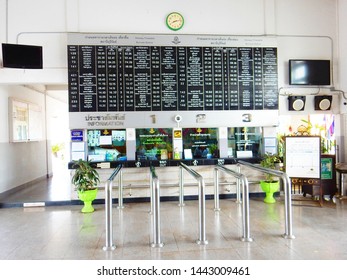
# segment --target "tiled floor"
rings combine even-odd
[[[0,194],[0,207],[9,207],[20,206],[26,202],[49,202],[51,203],[56,202],[56,204],[63,204],[58,202],[71,201],[71,194],[70,177],[69,170],[62,168],[57,168],[53,176],[39,181],[22,187],[21,190],[15,192],[11,194]]]
[[[214,212],[213,200],[206,200],[206,235],[209,245],[198,245],[194,242],[198,237],[198,201],[186,201],[186,206],[180,208],[176,202],[161,202],[161,239],[165,244],[163,248],[152,248],[150,244],[152,240],[151,214],[149,212],[150,203],[128,203],[124,209],[113,208],[114,242],[117,248],[113,251],[105,251],[101,248],[106,244],[105,219],[104,204],[95,205],[96,212],[89,214],[81,214],[79,205],[67,205],[26,208],[22,207],[0,208],[0,260],[110,260],[114,259],[131,260],[157,260],[161,259],[178,260],[186,259],[193,260],[267,260],[271,259],[282,260],[347,260],[347,200],[340,200],[325,202],[323,207],[319,207],[317,203],[307,198],[306,202],[293,200],[293,233],[296,239],[286,239],[281,236],[285,231],[284,203],[281,196],[275,204],[266,204],[259,198],[250,199],[250,229],[253,242],[244,242],[240,240],[242,233],[241,206],[232,199],[221,200],[221,212]],[[24,197],[29,197],[28,192]]]

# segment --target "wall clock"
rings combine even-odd
[[[184,23],[184,18],[180,13],[176,12],[171,12],[166,18],[166,24],[168,28],[174,31],[180,30],[183,27]]]

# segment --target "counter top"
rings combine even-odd
[[[110,169],[116,168],[119,164],[123,164],[123,168],[133,168],[148,167],[152,166],[156,167],[179,166],[180,162],[181,162],[189,166],[196,166],[215,165],[219,164],[223,165],[228,164],[237,164],[238,159],[232,158],[217,158],[213,159],[203,159],[181,160],[148,160],[138,161],[134,160],[124,161],[107,161],[101,162],[95,161],[90,164],[95,168],[112,168]],[[251,163],[259,163],[260,160],[256,158],[241,159]],[[68,169],[76,169],[73,167],[74,163],[73,161],[68,163]]]

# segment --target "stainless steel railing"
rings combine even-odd
[[[124,208],[123,201],[123,172],[121,171],[119,172],[118,189],[118,204],[117,208],[119,209],[123,209]]]
[[[218,176],[215,175],[214,178],[214,209],[215,211],[219,211],[220,210],[219,203],[219,185],[220,185]],[[242,203],[240,191],[240,182],[242,179],[240,181],[240,179],[236,177],[237,178],[236,185],[236,203]],[[241,174],[241,171],[239,163],[237,166],[237,172],[235,172]],[[249,183],[247,177],[247,184],[249,187]],[[219,163],[217,166],[221,166]],[[234,174],[231,174],[232,175],[235,177]],[[216,181],[216,180],[218,180],[217,184]],[[234,173],[234,171],[232,172]],[[229,182],[228,184],[230,184]]]
[[[203,177],[198,173],[183,163],[181,162],[179,168],[180,166],[180,196],[179,194],[180,205],[183,206],[183,188],[184,184],[183,179],[183,169],[184,169],[192,176],[197,180],[198,184],[198,189],[199,209],[199,239],[195,242],[200,245],[204,245],[208,244],[208,242],[206,238],[206,232],[205,228],[206,228],[205,202],[205,183]]]
[[[253,164],[240,160],[237,162],[242,165],[244,165],[261,172],[271,174],[278,177],[282,180],[283,184],[285,199],[285,232],[283,236],[284,238],[289,239],[293,239],[296,237],[293,235],[292,228],[292,214],[291,193],[291,182],[288,175],[284,172],[272,169],[266,168]]]
[[[218,211],[220,210],[219,205],[219,194],[218,190],[219,184],[219,171],[224,172],[237,178],[239,186],[241,180],[242,186],[242,192],[243,196],[242,203],[242,234],[241,241],[253,242],[253,240],[250,236],[249,210],[249,187],[248,180],[245,175],[238,172],[236,172],[225,167],[217,164],[214,168],[215,190],[215,210]]]
[[[118,185],[119,189],[122,189],[122,169],[123,165],[119,164],[115,169],[107,181],[105,185],[105,212],[106,234],[106,243],[104,247],[103,246],[103,250],[108,251],[114,250],[117,246],[113,244],[113,234],[112,215],[112,186],[114,179],[117,175],[118,174],[120,174],[119,179],[119,183]],[[120,196],[119,199],[120,201]]]
[[[242,203],[241,199],[240,190],[240,180],[237,180],[236,185],[236,203]],[[237,164],[237,172],[240,173],[241,173],[241,169],[240,164]]]
[[[164,245],[161,241],[161,229],[160,208],[160,186],[159,179],[157,175],[153,166],[150,167],[151,195],[151,211],[153,219],[152,221],[153,229],[152,228],[153,234],[153,242],[151,243],[151,247],[163,247]]]

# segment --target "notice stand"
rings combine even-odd
[[[332,154],[322,154],[321,157],[321,178],[322,192],[325,199],[326,200],[328,195],[330,200],[337,194],[336,175],[336,155]]]
[[[285,140],[285,162],[286,172],[291,179],[293,186],[298,185],[300,186],[304,196],[309,193],[314,198],[319,196],[319,203],[322,207],[323,197],[321,182],[321,156],[320,145],[321,141],[319,136],[288,136]]]

